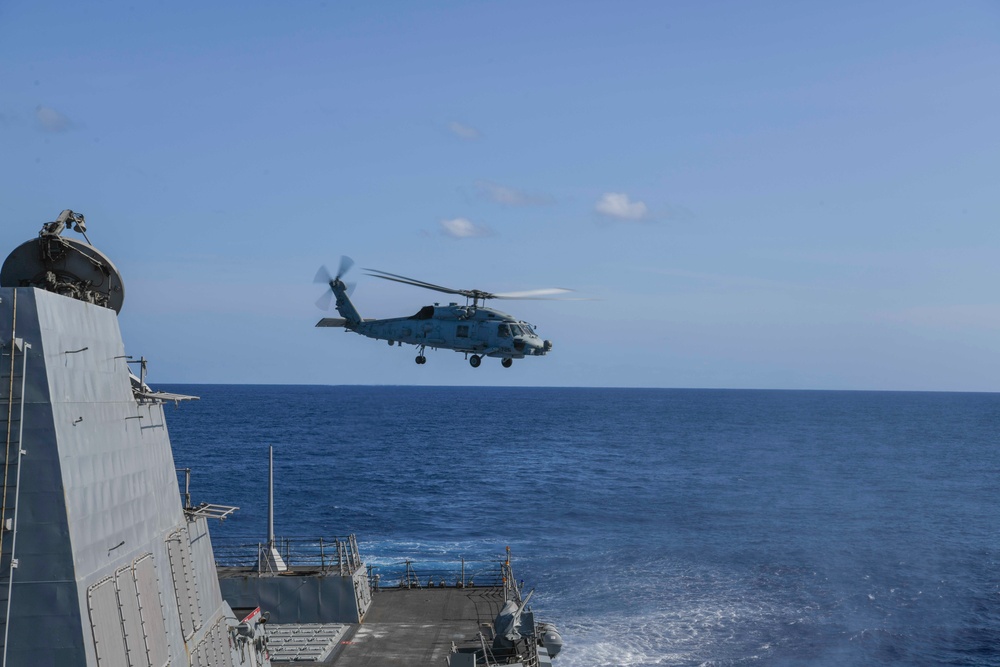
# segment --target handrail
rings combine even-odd
[[[25,341],[16,337],[17,289],[13,293],[12,332],[10,344],[11,363],[8,401],[7,430],[3,478],[3,508],[0,512],[0,551],[7,540],[7,533],[10,533],[9,561],[7,571],[0,576],[6,588],[6,606],[3,618],[2,657],[2,665],[6,667],[14,571],[17,567],[16,545],[20,484],[21,458],[24,453],[23,441],[26,380],[27,376],[27,355],[31,345]],[[21,367],[18,426],[16,438],[17,457],[13,490],[12,517],[7,518],[8,504],[12,430],[11,421],[13,415],[15,358],[18,347],[21,347]]]
[[[429,556],[417,557],[405,556],[397,559],[380,557],[366,565],[371,590],[386,588],[461,587],[507,587],[517,590],[506,562],[495,557],[473,560],[458,556]],[[355,534],[346,536],[318,538],[286,537],[275,539],[275,546],[287,566],[293,569],[312,569],[326,573],[338,573],[342,576],[349,576],[365,565],[359,551]],[[260,557],[261,551],[267,549],[267,542],[250,542],[240,538],[213,537],[213,549],[217,566],[252,569],[264,573],[268,559]]]
[[[501,563],[494,559],[482,560],[470,560],[463,557],[454,558],[428,557],[418,560],[408,557],[398,561],[382,562],[378,565],[369,565],[369,581],[372,589],[390,588],[479,587],[500,587],[504,584]]]
[[[15,288],[12,299],[12,317],[10,349],[9,384],[8,388],[6,426],[6,439],[4,463],[2,499],[0,499],[0,529],[5,528],[6,519],[8,482],[10,463],[10,453],[12,434],[12,425],[14,401],[14,389],[16,362],[16,338],[17,292]]]
[[[316,569],[325,572],[337,571],[343,576],[348,576],[363,566],[354,535],[340,537],[314,538],[276,538],[274,544],[287,566]],[[251,568],[263,572],[263,564],[268,560],[260,558],[261,551],[269,548],[266,542],[249,543],[241,539],[231,539],[216,537],[213,540],[213,549],[217,566],[226,567]]]

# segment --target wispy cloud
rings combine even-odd
[[[465,218],[457,218],[449,220],[441,220],[440,224],[443,234],[458,239],[472,238],[492,236],[493,232],[488,226],[482,225],[478,225]]]
[[[475,183],[476,192],[482,197],[497,203],[509,206],[529,206],[544,205],[552,203],[551,198],[545,196],[528,193],[492,182],[480,180]]]
[[[595,205],[595,210],[605,216],[622,220],[640,220],[647,219],[649,214],[648,208],[644,202],[638,201],[631,201],[627,194],[621,193],[605,193]]]
[[[477,140],[482,136],[480,131],[475,128],[457,121],[453,121],[449,124],[449,128],[455,135],[464,140],[470,141]]]
[[[73,128],[73,123],[68,117],[56,110],[42,105],[38,105],[35,110],[35,118],[40,128],[44,131],[54,133],[63,132]]]

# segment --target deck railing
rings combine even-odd
[[[343,576],[348,576],[363,565],[359,552],[356,539],[354,535],[343,537],[317,538],[275,538],[275,546],[286,565],[290,567],[310,568],[324,572],[338,572]],[[213,538],[212,542],[217,566],[255,568],[260,572],[267,571],[268,555],[268,546],[266,542],[250,543],[237,539]]]
[[[375,591],[385,588],[485,587],[501,587],[504,582],[501,560],[473,560],[460,557],[433,556],[417,558],[403,558],[399,560],[380,558],[378,565],[368,565],[370,587]]]
[[[508,561],[501,557],[490,559],[467,559],[461,556],[419,554],[411,556],[378,556],[367,563],[370,588],[374,591],[386,588],[484,587],[506,587],[507,597],[519,599]],[[274,545],[285,564],[291,568],[313,569],[319,571],[349,576],[364,564],[354,534],[344,537],[314,538],[276,538]],[[242,539],[212,538],[216,565],[223,567],[241,567],[263,572],[271,571],[267,542],[248,542]]]

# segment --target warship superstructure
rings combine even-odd
[[[88,241],[84,216],[67,209],[34,238],[15,248],[0,268],[0,437],[4,437],[0,505],[0,666],[83,665],[98,667],[261,667],[280,664],[365,665],[514,665],[546,667],[563,644],[554,626],[536,621],[512,573],[509,550],[489,581],[431,576],[423,585],[408,563],[405,576],[391,587],[362,562],[354,536],[309,542],[305,551],[275,541],[271,513],[268,542],[257,546],[250,563],[231,564],[217,554],[209,534],[209,519],[223,519],[239,508],[203,503],[193,507],[187,492],[182,500],[163,407],[197,398],[150,389],[145,377],[146,360],[128,355],[116,318],[124,303],[124,284],[114,264]],[[82,234],[86,242],[64,235],[68,230]]]
[[[0,270],[0,427],[4,441],[0,501],[0,637],[3,665],[70,665],[162,667],[172,665],[243,667],[269,665],[260,613],[238,618],[221,596],[207,524],[213,509],[186,509],[182,506],[164,414],[163,405],[190,397],[153,392],[131,370],[116,318],[124,300],[124,287],[115,265],[91,244],[62,235],[68,228],[86,234],[84,216],[65,210],[55,222],[45,224],[39,236],[14,249]]]

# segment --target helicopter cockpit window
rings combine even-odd
[[[536,336],[535,332],[531,326],[527,324],[521,324],[521,326],[524,330],[527,335],[532,336]]]
[[[424,319],[429,319],[433,318],[434,314],[434,306],[423,306],[417,314],[413,316],[413,319],[423,320]]]
[[[511,331],[514,336],[515,336],[525,335],[520,326],[516,325],[510,325]]]
[[[511,336],[510,328],[507,324],[501,323],[498,328],[498,336],[502,338],[507,338]]]

